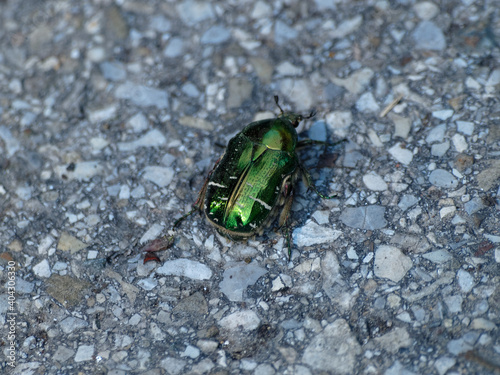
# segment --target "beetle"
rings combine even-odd
[[[333,146],[345,141],[345,139],[331,144],[324,142],[307,139],[299,141],[296,129],[302,120],[311,118],[315,115],[314,111],[305,117],[296,113],[283,111],[280,105],[278,96],[274,96],[275,102],[281,113],[278,117],[252,122],[230,140],[225,151],[208,175],[195,203],[193,209],[177,220],[173,226],[173,230],[184,220],[195,212],[203,211],[207,219],[221,235],[231,240],[237,241],[244,240],[257,234],[261,235],[264,229],[279,215],[278,226],[284,230],[288,247],[288,256],[291,260],[291,242],[288,221],[297,181],[302,176],[306,185],[324,199],[331,199],[338,195],[326,196],[320,193],[312,182],[310,174],[300,161],[296,151],[309,145],[320,144]],[[173,242],[173,237],[165,237],[148,245],[143,250],[149,252],[157,251],[170,246]],[[149,260],[157,260],[153,255]]]

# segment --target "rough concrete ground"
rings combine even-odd
[[[499,374],[500,368],[500,215],[499,211],[500,147],[500,1],[396,1],[193,1],[4,1],[0,3],[0,303],[2,371],[15,374],[72,374],[76,373],[143,374]],[[301,183],[292,209],[294,252],[289,263],[282,236],[273,228],[245,244],[226,242],[198,215],[186,220],[174,234],[175,245],[159,255],[163,263],[143,263],[143,244],[168,233],[174,221],[190,209],[208,172],[230,138],[255,118],[275,117],[278,112],[271,98],[278,93],[283,108],[307,114],[314,107],[318,115],[303,123],[301,136],[332,142],[345,137],[349,142],[334,149],[315,147],[299,152],[320,191],[339,193],[338,199],[322,200]]]

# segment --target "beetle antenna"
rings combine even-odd
[[[282,115],[284,112],[279,103],[279,99],[278,95],[274,95],[274,99],[276,104],[277,105],[281,112]]]

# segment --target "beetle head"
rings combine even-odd
[[[290,123],[295,127],[293,128],[297,128],[299,124],[302,120],[311,118],[315,116],[317,111],[313,110],[312,110],[308,116],[304,117],[303,115],[294,113],[295,112],[287,112],[283,111],[283,110],[279,104],[279,97],[275,94],[274,99],[276,104],[280,110],[281,114],[280,113],[280,117],[283,117],[290,121]]]

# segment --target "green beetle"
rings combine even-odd
[[[261,235],[263,231],[275,218],[280,211],[279,226],[285,229],[288,247],[288,255],[291,259],[291,241],[288,226],[288,218],[293,199],[295,184],[301,175],[307,186],[323,198],[330,199],[337,195],[325,196],[318,192],[312,181],[309,173],[299,160],[296,150],[308,145],[317,144],[337,145],[345,140],[332,144],[308,139],[299,141],[296,129],[301,121],[315,116],[313,112],[307,117],[291,112],[284,112],[280,106],[278,96],[274,96],[275,102],[282,113],[276,118],[252,122],[230,140],[225,152],[217,162],[207,178],[192,211],[184,215],[175,222],[173,228],[175,228],[186,218],[197,211],[203,211],[208,220],[222,236],[236,241],[243,240],[255,235]],[[146,246],[145,251],[156,251],[169,246],[173,241],[173,237],[167,237],[152,245]]]

